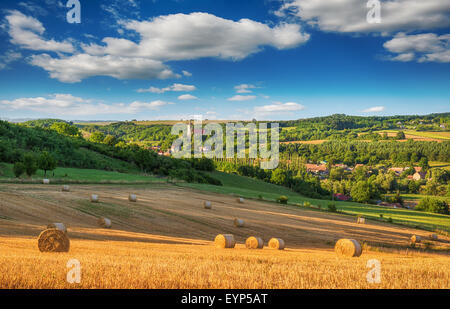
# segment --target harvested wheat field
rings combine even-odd
[[[61,192],[59,187],[51,185],[1,185],[0,198],[0,288],[310,288],[450,288],[450,256],[443,253],[423,253],[407,249],[413,234],[426,239],[429,232],[369,221],[364,225],[357,225],[353,217],[250,200],[243,204],[236,203],[236,197],[201,192],[169,185],[152,185],[140,186],[72,185],[70,192]],[[67,234],[70,239],[70,251],[66,253],[40,253],[37,244],[37,237],[51,222],[63,222],[67,228]],[[333,250],[336,241],[342,238],[355,239],[365,247],[359,258],[338,257]],[[66,262],[71,259],[80,260],[83,274],[79,285],[66,283]],[[366,262],[371,259],[379,259],[382,268],[381,283],[371,284],[366,281]],[[213,241],[217,234],[233,234],[237,243],[234,249],[215,248]],[[265,247],[261,250],[247,250],[244,241],[252,235],[263,238]],[[284,250],[270,250],[266,243],[274,237],[283,239],[286,246]],[[439,234],[439,241],[428,241],[443,248],[450,248],[450,238]],[[102,229],[96,222],[101,216],[112,220],[112,229]],[[242,218],[246,223],[244,228],[234,227],[233,218]],[[139,196],[137,203],[128,203],[128,197],[130,190]],[[91,203],[89,199],[92,191],[101,196],[100,203]],[[211,201],[215,206],[211,209],[203,209],[203,200]],[[390,252],[380,252],[370,249],[381,246],[388,247]]]

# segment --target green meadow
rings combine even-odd
[[[54,171],[47,172],[47,178],[53,183],[146,183],[161,182],[165,180],[151,175],[146,175],[138,173],[122,173],[113,171],[109,171],[90,169],[83,169],[58,167]],[[36,174],[30,179],[26,175],[22,175],[21,179],[15,178],[12,168],[12,164],[5,164],[3,163],[0,168],[0,182],[41,182],[44,177],[44,173],[42,170],[38,170]]]

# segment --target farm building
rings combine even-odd
[[[426,174],[423,172],[417,172],[413,175],[412,179],[416,181],[422,180],[425,179]]]
[[[352,198],[349,196],[344,194],[338,193],[336,194],[334,194],[334,196],[337,200],[344,201],[348,201]]]
[[[311,173],[322,175],[327,175],[329,171],[328,170],[327,166],[323,164],[320,165],[316,164],[305,164],[306,170]]]

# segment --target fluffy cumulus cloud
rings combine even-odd
[[[193,75],[186,70],[176,75],[165,62],[170,61],[195,59],[207,57],[234,60],[240,60],[250,55],[261,51],[264,46],[270,46],[279,49],[293,48],[309,40],[309,35],[301,31],[300,25],[284,23],[271,27],[266,24],[247,19],[236,21],[225,19],[206,13],[176,14],[156,17],[146,21],[134,20],[119,20],[117,25],[122,33],[135,33],[138,39],[133,41],[123,37],[104,37],[101,44],[77,42],[82,51],[76,51],[72,43],[66,40],[61,42],[43,37],[45,29],[41,22],[18,11],[10,11],[6,17],[11,42],[23,48],[39,51],[47,51],[58,52],[57,56],[46,54],[32,55],[30,64],[38,66],[49,72],[51,77],[64,82],[77,82],[92,76],[108,76],[119,79],[158,79],[187,77]],[[61,51],[72,55],[60,55]]]
[[[254,108],[254,112],[258,115],[266,115],[283,113],[290,112],[300,111],[305,109],[305,106],[302,105],[298,103],[292,102],[283,103],[281,102],[275,102],[274,104],[262,106],[258,106]]]
[[[31,64],[38,66],[48,71],[51,77],[67,83],[79,82],[86,78],[94,76],[108,76],[120,79],[164,79],[178,77],[166,65],[159,61],[150,59],[113,56],[109,55],[101,56],[94,56],[87,54],[79,54],[68,57],[54,58],[47,54],[31,55]]]
[[[408,62],[408,61],[429,62],[450,62],[450,34],[442,35],[438,35],[431,33],[408,35],[404,33],[399,33],[392,39],[384,43],[384,48],[395,55],[389,57],[390,60]]]
[[[178,100],[193,100],[198,99],[197,97],[190,94],[183,94],[185,95],[180,95],[178,98]]]
[[[354,0],[331,0],[327,1],[315,0],[285,0],[276,14],[281,17],[295,16],[312,26],[324,31],[330,31],[348,33],[379,33],[394,37],[384,44],[385,49],[395,54],[388,56],[388,60],[406,62],[412,61],[425,62],[450,62],[449,39],[449,34],[439,36],[433,33],[426,33],[410,35],[403,33],[420,32],[425,32],[433,29],[446,28],[450,27],[450,0],[380,0],[381,8],[381,23],[367,23],[367,16],[371,7],[368,7],[368,1]]]
[[[96,102],[92,100],[74,96],[70,94],[54,94],[44,97],[39,97],[19,98],[12,100],[0,100],[0,108],[7,110],[18,110],[38,112],[48,115],[63,115],[82,116],[95,115],[118,114],[134,114],[141,111],[150,110],[157,110],[161,107],[172,103],[159,100],[148,102],[135,101],[128,104],[124,103],[110,104],[106,104],[102,102]]]
[[[84,46],[84,50],[89,53],[117,55],[122,55],[126,54],[133,57],[143,57],[164,60],[185,60],[209,57],[238,60],[260,51],[263,46],[271,46],[278,49],[286,49],[295,47],[309,40],[309,35],[302,32],[299,25],[282,23],[272,28],[265,24],[248,19],[243,19],[236,21],[225,19],[206,13],[193,13],[189,14],[176,14],[156,17],[147,21],[130,21],[123,24],[124,29],[135,31],[141,36],[138,43],[126,39],[108,37],[103,39],[103,45],[92,44]]]
[[[366,17],[369,10],[367,7],[367,1],[357,0],[286,0],[280,9],[275,13],[279,16],[285,16],[294,15],[311,25],[316,26],[321,30],[343,32],[392,32],[403,31],[426,30],[438,28],[445,28],[450,26],[450,1],[446,0],[380,0],[381,6],[381,23],[368,23]]]
[[[58,42],[53,39],[45,39],[43,36],[45,29],[41,22],[34,18],[25,15],[17,10],[13,10],[6,16],[7,26],[7,30],[10,36],[10,42],[14,44],[18,45],[22,48],[31,50],[61,52],[71,53],[75,50],[71,43],[67,41]]]
[[[193,85],[188,85],[177,83],[175,83],[172,85],[164,88],[150,87],[147,89],[138,89],[137,92],[142,93],[148,92],[161,94],[167,92],[186,92],[195,91],[197,88]]]
[[[230,98],[228,98],[228,101],[247,101],[256,99],[256,96],[252,95],[236,95]]]
[[[385,110],[385,107],[383,106],[376,106],[368,108],[362,111],[365,113],[372,113],[381,112]]]

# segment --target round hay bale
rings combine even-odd
[[[410,239],[413,244],[418,243],[420,243],[422,239],[421,236],[415,235],[413,235]]]
[[[251,249],[262,249],[264,246],[264,241],[261,239],[263,238],[257,237],[252,236],[248,238],[247,238],[245,243],[246,247],[246,248]]]
[[[335,250],[336,254],[340,256],[355,257],[359,257],[362,253],[362,248],[358,241],[351,239],[342,239],[338,240],[335,246]]]
[[[234,248],[236,243],[233,235],[231,234],[220,234],[218,235],[217,235],[214,241],[215,246],[218,248]]]
[[[365,224],[365,218],[361,217],[358,217],[357,220],[357,224]]]
[[[46,229],[39,234],[38,241],[38,247],[41,252],[68,252],[70,248],[70,241],[66,234],[62,231],[57,229]]]
[[[129,194],[128,200],[131,202],[137,202],[137,196],[134,194]]]
[[[429,235],[430,240],[432,240],[437,241],[438,239],[438,235],[436,234],[433,234]]]
[[[111,228],[112,224],[110,219],[102,217],[97,220],[98,225],[104,228]]]
[[[43,179],[43,184],[50,184],[50,180],[48,179]]]
[[[240,203],[244,203],[245,202],[244,198],[241,197],[237,199],[237,202]]]
[[[212,209],[212,203],[209,201],[204,201],[204,202],[203,204],[205,209]]]
[[[63,185],[62,190],[64,192],[69,192],[70,190],[70,189],[69,185]]]
[[[99,201],[99,196],[96,194],[91,194],[90,199],[91,202],[94,203],[98,203]]]
[[[285,246],[285,243],[283,239],[277,238],[271,238],[268,244],[269,248],[279,250],[284,250]]]
[[[245,223],[243,219],[239,219],[235,218],[234,221],[234,225],[237,227],[244,227],[245,225]]]
[[[67,229],[65,225],[62,223],[52,223],[47,225],[47,229],[56,229],[61,231],[65,233],[67,233]]]

